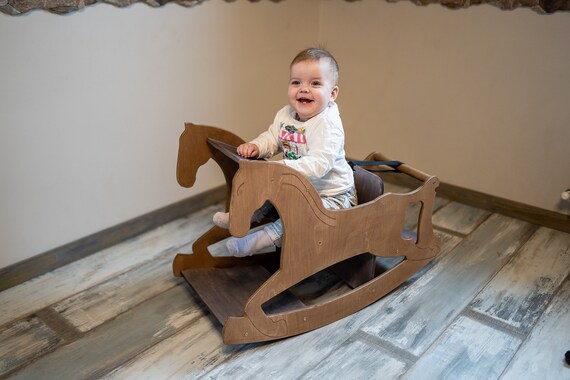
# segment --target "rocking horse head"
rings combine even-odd
[[[244,142],[242,139],[230,132],[214,127],[186,123],[184,132],[180,136],[177,166],[177,179],[180,185],[187,187],[191,187],[195,182],[198,168],[206,163],[209,159],[213,157],[207,142],[208,138],[212,138],[236,146]]]
[[[280,198],[279,194],[280,190],[280,179],[283,169],[287,169],[285,166],[275,162],[259,161],[249,161],[245,160],[240,162],[240,167],[233,178],[230,209],[230,231],[233,236],[244,236],[250,228],[251,217],[256,210],[261,207],[266,200],[270,200],[276,206]]]

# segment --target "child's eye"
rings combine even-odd
[[[321,82],[319,81],[313,81],[312,80],[311,85],[316,86],[321,86]]]
[[[296,86],[300,84],[300,81],[296,80],[292,80],[290,83],[290,85],[292,85]]]

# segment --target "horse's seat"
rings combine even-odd
[[[177,254],[173,264],[174,275],[184,277],[223,325],[223,338],[225,343],[242,343],[272,340],[302,333],[317,328],[351,314],[382,297],[403,282],[432,259],[439,251],[439,240],[432,234],[431,215],[438,180],[407,166],[398,168],[425,183],[420,188],[407,194],[383,194],[384,186],[380,177],[357,166],[354,170],[355,185],[359,202],[358,206],[350,209],[334,211],[325,209],[316,190],[303,175],[286,166],[270,162],[253,162],[237,156],[234,147],[244,141],[229,132],[213,127],[199,126],[188,123],[180,141],[177,175],[180,184],[189,187],[193,184],[197,169],[211,157],[222,167],[228,188],[227,207],[230,212],[230,231],[237,236],[243,236],[251,226],[248,217],[268,199],[279,211],[284,226],[285,236],[281,254],[264,254],[243,258],[211,256],[209,246],[230,236],[229,231],[215,226],[193,243],[193,254]],[[287,290],[294,285],[326,268],[334,270],[353,290],[307,307]],[[403,227],[406,204],[420,201],[423,207],[418,226],[418,241],[403,240],[400,235]],[[386,273],[375,273],[376,256],[405,258]],[[366,159],[386,161],[384,157],[373,154]]]
[[[359,166],[354,166],[354,176],[355,186],[358,198],[358,204],[361,205],[371,201],[382,195],[384,192],[384,183],[380,177],[366,170]]]

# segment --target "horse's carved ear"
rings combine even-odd
[[[185,130],[187,131],[191,131],[189,130],[193,129],[194,125],[193,123],[187,122],[185,124]]]

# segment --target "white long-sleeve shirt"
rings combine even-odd
[[[316,188],[320,195],[331,196],[345,193],[354,187],[353,173],[345,158],[344,143],[344,131],[337,104],[332,102],[323,112],[304,122],[295,119],[296,112],[288,105],[278,111],[274,120],[267,131],[261,134],[250,142],[259,147],[259,158],[269,158],[282,151],[284,155],[284,163],[304,174]]]

